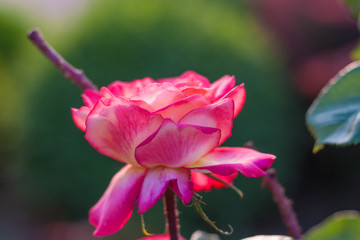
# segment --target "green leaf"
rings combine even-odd
[[[273,235],[259,235],[255,236],[243,239],[241,240],[293,240],[293,238],[287,236]]]
[[[315,153],[321,149],[324,144],[345,145],[356,144],[360,142],[360,61],[357,61],[350,64],[340,71],[322,90],[307,112],[306,117],[307,125],[310,131],[316,139],[316,142],[313,151]]]
[[[360,239],[360,216],[359,212],[353,211],[341,211],[343,212],[338,212],[331,216],[327,219],[318,225],[309,230],[306,234],[304,240],[353,240]]]

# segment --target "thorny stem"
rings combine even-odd
[[[278,208],[283,219],[283,222],[287,228],[288,231],[291,236],[296,239],[302,239],[301,228],[298,222],[296,214],[293,209],[291,200],[286,197],[284,189],[278,181],[276,175],[275,169],[269,169],[266,175],[262,177],[262,184],[269,189],[272,194],[274,202],[277,204]]]
[[[29,32],[28,37],[33,44],[64,74],[65,77],[69,79],[83,90],[90,89],[97,90],[97,87],[87,78],[82,70],[77,69],[70,64],[49,45],[43,37],[38,29],[34,29]]]
[[[167,220],[166,226],[167,230],[168,231],[170,236],[170,240],[179,240],[180,236],[180,232],[179,229],[180,227],[178,223],[178,213],[176,205],[176,200],[175,195],[172,190],[168,188],[165,193],[164,198],[164,209]]]

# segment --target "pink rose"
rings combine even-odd
[[[90,111],[101,97],[105,97],[109,91],[116,96],[125,98],[152,112],[161,114],[164,118],[169,117],[175,121],[178,120],[187,113],[197,108],[202,107],[226,98],[234,99],[234,118],[240,112],[245,102],[246,93],[243,84],[235,87],[235,77],[226,75],[212,84],[204,77],[192,71],[187,71],[179,77],[161,79],[157,81],[158,85],[148,86],[156,81],[148,77],[140,80],[136,80],[130,83],[117,81],[109,85],[107,89],[103,88],[100,92],[93,90],[87,90],[82,94],[85,106],[78,109],[72,109],[74,123],[83,131],[85,131],[85,121]],[[224,184],[212,179],[201,173],[193,173],[191,179],[194,183],[194,191],[209,191],[213,188],[219,188],[226,187]],[[237,174],[229,176],[214,175],[230,184]],[[227,131],[222,132],[222,140],[219,145],[231,135],[231,126],[228,126]],[[171,98],[165,101],[162,97],[164,90]],[[150,94],[154,94],[154,99],[148,98]],[[139,101],[139,98],[146,101]],[[139,94],[140,90],[143,93]]]
[[[179,77],[162,79],[155,81],[150,78],[134,81],[129,83],[115,82],[98,92],[91,90],[86,90],[83,96],[85,106],[78,109],[72,109],[74,122],[81,130],[85,131],[85,139],[99,152],[126,164],[113,178],[104,194],[94,207],[90,211],[90,221],[96,228],[94,235],[100,236],[114,233],[122,228],[130,217],[135,203],[138,207],[138,213],[142,214],[151,208],[169,187],[175,192],[184,204],[190,203],[195,188],[190,178],[190,171],[210,172],[223,176],[228,176],[239,172],[248,177],[256,177],[263,176],[265,172],[273,163],[275,156],[258,152],[247,148],[239,148],[219,147],[231,134],[233,118],[240,112],[245,100],[244,85],[236,86],[234,77],[226,76],[211,84],[206,78],[193,72],[187,72]],[[206,190],[213,183],[208,183],[202,190]]]

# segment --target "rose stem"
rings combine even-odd
[[[282,215],[283,221],[290,235],[291,236],[296,239],[302,239],[301,227],[298,222],[296,214],[293,209],[291,200],[286,197],[284,189],[278,181],[276,175],[275,169],[269,169],[266,175],[262,177],[262,184],[269,189],[272,194],[274,201],[277,205],[281,215]]]
[[[165,193],[164,198],[164,211],[167,218],[166,227],[168,231],[170,236],[170,240],[177,240],[179,239],[179,235],[178,212],[176,206],[176,199],[175,195],[172,190],[168,188]]]
[[[83,90],[90,89],[97,90],[97,87],[87,78],[82,70],[77,69],[70,64],[53,49],[46,41],[43,37],[38,29],[34,29],[29,32],[28,37],[33,44],[64,74],[65,77],[69,79]]]

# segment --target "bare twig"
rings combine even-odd
[[[30,40],[49,60],[63,73],[65,77],[69,79],[75,84],[81,88],[82,90],[91,89],[97,90],[97,87],[87,78],[82,70],[77,69],[70,64],[53,49],[46,41],[42,36],[38,29],[34,29],[29,32],[28,36]]]
[[[300,226],[297,219],[296,214],[293,209],[291,200],[288,199],[285,194],[284,189],[278,181],[276,175],[275,169],[269,169],[264,177],[262,177],[262,184],[269,189],[272,194],[274,201],[277,205],[284,222],[290,235],[296,239],[302,239],[301,227]]]

